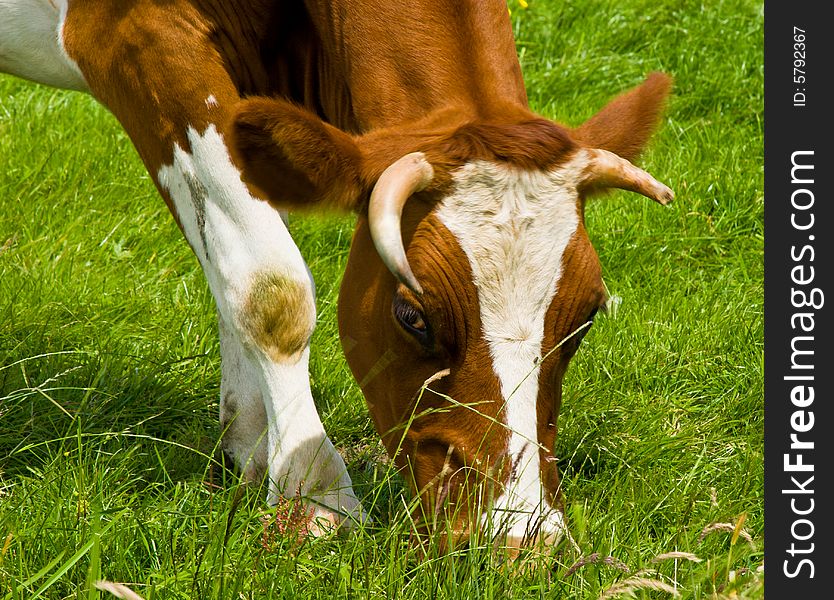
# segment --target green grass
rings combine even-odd
[[[598,318],[568,372],[557,445],[569,524],[579,549],[564,545],[529,569],[507,569],[482,546],[420,561],[409,543],[408,496],[386,462],[359,392],[342,358],[336,327],[336,297],[352,229],[352,217],[294,218],[290,225],[317,281],[319,318],[311,362],[313,391],[329,434],[346,456],[356,487],[375,518],[374,525],[349,536],[299,541],[270,525],[262,494],[230,483],[222,490],[206,484],[218,435],[219,355],[213,304],[197,264],[123,133],[110,115],[85,95],[48,89],[2,76],[0,85],[0,598],[98,598],[90,583],[100,577],[129,584],[146,598],[597,598],[634,585],[637,598],[672,597],[648,585],[670,584],[685,598],[763,598],[763,433],[763,19],[761,2],[729,0],[705,6],[698,2],[531,0],[527,11],[510,2],[519,51],[533,109],[574,126],[653,69],[673,74],[676,88],[663,126],[640,164],[676,190],[678,200],[667,210],[633,194],[614,193],[587,208],[588,225],[610,292],[623,299],[615,315]],[[726,530],[745,516],[740,537]],[[661,557],[676,550],[693,556]]]

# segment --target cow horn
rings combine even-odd
[[[434,171],[422,152],[413,152],[402,157],[387,167],[378,180],[371,194],[368,212],[368,216],[371,236],[378,253],[385,265],[397,279],[415,293],[421,294],[422,290],[411,269],[407,259],[402,239],[401,222],[403,208],[410,195],[426,188],[433,179]]]
[[[666,205],[674,199],[674,192],[667,186],[659,182],[647,172],[637,167],[627,160],[611,152],[600,149],[586,149],[587,155],[590,160],[586,172],[585,184],[597,187],[614,187],[635,192],[654,200],[662,205]]]

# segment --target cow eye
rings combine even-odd
[[[401,298],[396,298],[394,302],[393,311],[398,323],[409,333],[422,342],[426,341],[428,336],[428,326],[424,315],[417,307]]]

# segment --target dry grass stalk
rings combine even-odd
[[[705,527],[699,536],[698,541],[700,543],[710,534],[716,531],[723,531],[733,533],[735,534],[736,530],[736,525],[732,523],[714,523]],[[750,544],[754,543],[749,533],[742,529],[741,528],[737,534]]]
[[[651,579],[638,574],[615,584],[607,589],[599,598],[599,600],[605,600],[619,596],[626,595],[634,596],[634,591],[642,589],[649,589],[668,593],[675,597],[680,597],[679,592],[672,586],[656,579]]]
[[[691,553],[674,551],[661,554],[652,559],[650,563],[656,563],[661,562],[665,560],[676,559],[681,559],[688,560],[694,562],[701,562],[702,560],[697,556]]]
[[[742,528],[747,516],[746,512],[740,515],[736,523],[731,540],[731,545],[735,545],[740,534],[742,530]]]
[[[565,577],[569,576],[581,568],[589,564],[603,564],[627,573],[631,571],[630,567],[621,561],[611,556],[602,557],[597,553],[593,553],[581,558],[574,563],[565,573]]]
[[[104,580],[101,580],[95,583],[95,587],[100,590],[107,592],[123,600],[143,600],[143,598],[134,592],[124,584],[112,582]]]

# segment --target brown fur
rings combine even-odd
[[[546,312],[544,327],[545,336],[542,345],[542,361],[539,394],[537,402],[538,441],[542,447],[540,451],[541,476],[547,498],[552,506],[560,506],[562,502],[561,485],[553,449],[555,444],[562,392],[562,381],[571,360],[588,329],[583,329],[572,337],[568,337],[587,323],[590,315],[598,310],[606,299],[601,274],[601,269],[596,253],[591,245],[583,224],[579,224],[579,229],[566,249],[562,259],[562,276],[559,292]]]
[[[479,111],[471,105],[424,116],[415,122],[377,129],[352,138],[283,100],[253,99],[240,103],[231,133],[236,158],[243,166],[247,180],[265,191],[276,205],[289,208],[317,208],[362,211],[373,186],[384,169],[403,155],[416,151],[424,152],[436,172],[429,191],[447,192],[453,170],[473,160],[501,162],[528,170],[551,170],[566,160],[581,146],[604,148],[629,159],[636,158],[655,128],[672,80],[664,74],[654,73],[641,85],[617,98],[579,128],[572,130],[537,116],[522,106],[509,104],[498,98],[488,120],[467,119]],[[301,149],[290,156],[289,148]]]
[[[279,199],[278,204],[298,208],[319,204],[323,206],[346,210],[353,209],[362,193],[360,168],[362,159],[359,149],[350,137],[339,129],[325,123],[307,111],[285,101],[260,98],[248,100],[238,112],[229,131],[229,144],[238,160],[246,165],[245,180],[263,190],[269,198]]]
[[[283,100],[259,98],[247,100],[240,104],[228,135],[235,159],[244,166],[244,179],[264,192],[277,206],[294,209],[310,209],[363,210],[371,189],[382,172],[399,157],[413,151],[424,152],[435,169],[435,176],[429,190],[446,191],[453,170],[473,160],[504,162],[523,169],[551,169],[570,157],[577,147],[566,128],[528,113],[522,113],[523,120],[504,123],[471,122],[430,131],[405,132],[385,130],[354,138],[318,119],[310,113]]]
[[[426,523],[441,509],[455,515],[455,529],[466,530],[468,518],[482,509],[469,511],[467,494],[493,480],[493,493],[498,493],[506,474],[504,462],[509,433],[499,425],[503,418],[501,404],[490,400],[501,397],[499,380],[485,365],[491,364],[489,350],[483,337],[475,290],[468,261],[447,229],[432,215],[425,215],[430,205],[416,202],[405,209],[403,233],[411,248],[409,257],[426,293],[418,299],[389,281],[386,270],[380,271],[369,240],[365,218],[360,220],[345,275],[350,284],[342,286],[339,301],[339,332],[353,341],[346,358],[369,403],[374,424],[388,450],[422,500],[418,512]],[[434,349],[425,352],[395,322],[390,309],[395,293],[402,293],[420,305],[431,325],[435,338]],[[451,374],[430,384],[421,394],[425,380],[446,367]],[[446,398],[469,404],[464,407]],[[384,354],[384,368],[378,368]],[[489,494],[480,501],[489,502]]]
[[[656,124],[672,82],[666,75],[653,73],[644,84],[617,98],[574,131],[530,112],[504,0],[413,1],[409,2],[242,0],[73,0],[64,28],[67,53],[79,65],[94,95],[118,117],[152,175],[171,160],[174,143],[188,150],[187,128],[201,132],[213,124],[234,148],[233,157],[253,193],[285,208],[332,208],[360,213],[340,294],[339,324],[348,362],[366,397],[374,423],[388,449],[421,497],[423,518],[430,522],[441,505],[464,507],[454,526],[463,531],[484,506],[469,506],[468,493],[507,481],[507,433],[502,427],[501,392],[479,321],[478,299],[466,256],[448,231],[430,214],[434,205],[448,190],[454,170],[472,160],[492,160],[528,170],[554,169],[583,146],[601,147],[632,160],[642,150]],[[382,263],[373,246],[363,212],[372,187],[386,166],[411,151],[423,151],[436,172],[430,187],[406,204],[402,232],[412,266],[425,291],[418,301],[436,333],[432,348],[423,348],[396,324],[391,309],[394,294],[405,293]],[[279,361],[295,355],[307,344],[312,326],[311,305],[291,281],[264,273],[254,286],[244,314],[246,330]],[[599,264],[582,227],[565,253],[561,287],[546,316],[543,356],[582,322],[602,298]],[[543,479],[550,504],[560,503],[559,478],[552,452],[561,397],[561,381],[577,342],[570,342],[549,355],[542,365],[538,417]],[[469,405],[464,408],[427,389],[419,396],[425,380],[446,368],[451,374],[430,384],[430,389]],[[217,105],[205,104],[211,94]]]
[[[650,74],[644,83],[612,100],[601,110],[574,131],[575,138],[586,146],[605,149],[631,161],[636,160],[657,127],[672,85],[672,79],[664,73],[656,72]]]

